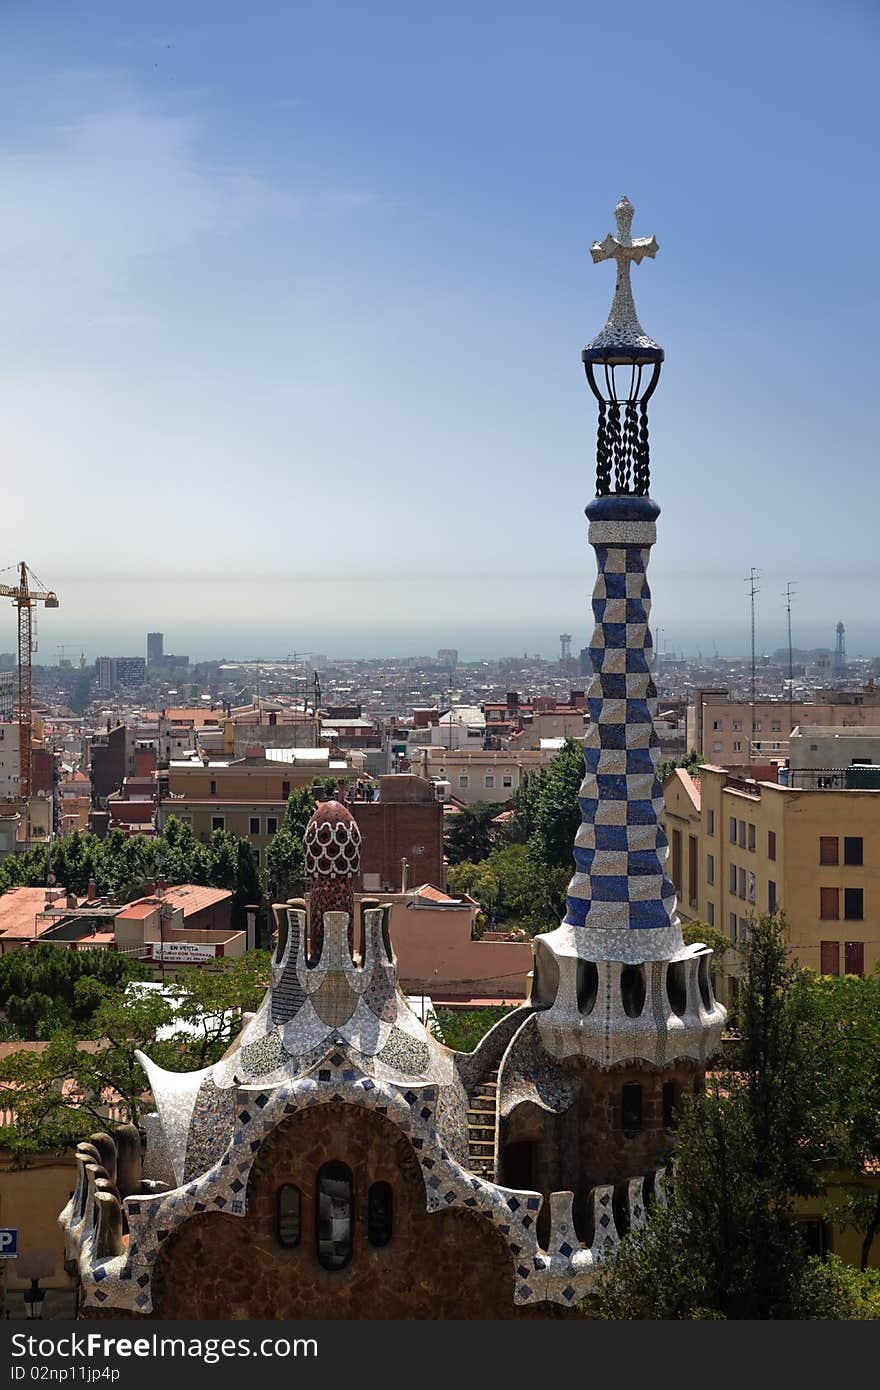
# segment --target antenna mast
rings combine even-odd
[[[786,600],[788,643],[788,673],[789,695],[789,736],[793,725],[793,657],[791,611],[792,581],[788,581],[784,596]]]
[[[755,727],[756,679],[756,638],[755,615],[755,601],[756,595],[759,591],[759,574],[756,568],[752,567],[749,575],[744,582],[750,584],[751,626],[751,689],[750,712],[750,734],[748,754],[748,761],[751,768],[753,758]]]

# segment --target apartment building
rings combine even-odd
[[[15,697],[15,672],[0,670],[0,721],[10,721],[13,716]]]
[[[558,753],[562,740],[548,739],[540,749],[521,749],[496,752],[481,750],[450,750],[432,747],[411,747],[409,752],[412,769],[420,775],[435,782],[448,784],[448,796],[468,806],[480,802],[504,804],[512,799],[525,776],[549,764]]]
[[[59,824],[60,832],[64,837],[77,831],[84,832],[88,830],[91,807],[91,786],[89,777],[79,769],[72,772],[59,783]]]
[[[815,692],[821,697],[809,702],[757,698],[754,708],[754,736],[752,732],[752,708],[748,701],[733,700],[725,687],[695,690],[693,703],[687,710],[686,746],[718,766],[747,767],[750,762],[766,763],[772,760],[783,760],[788,756],[790,731],[798,725],[851,728],[880,723],[880,690],[869,688],[861,692]]]
[[[723,768],[705,764],[695,782],[680,768],[666,783],[664,822],[670,844],[670,873],[679,895],[681,915],[701,920],[725,933],[733,944],[745,943],[750,917],[779,907],[785,911],[792,953],[802,965],[828,974],[869,973],[880,958],[880,790],[801,789],[738,777]]]
[[[157,825],[160,832],[171,815],[190,825],[196,838],[205,844],[214,830],[224,830],[250,841],[257,852],[259,865],[265,868],[267,849],[280,824],[291,792],[311,784],[315,778],[333,778],[341,788],[356,779],[358,769],[352,758],[333,759],[328,748],[256,748],[242,758],[205,761],[201,759],[171,760],[167,770],[159,774],[160,796]]]
[[[788,766],[780,775],[790,786],[802,789],[857,788],[880,790],[880,725],[867,725],[860,728],[830,729],[813,726],[796,727],[791,733]]]
[[[0,722],[0,800],[9,800],[17,798],[19,794],[20,762],[20,727],[17,721]]]

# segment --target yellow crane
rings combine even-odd
[[[48,608],[59,608],[59,599],[54,591],[46,589],[23,561],[19,564],[19,582],[15,586],[0,584],[0,597],[10,597],[18,610],[18,705],[20,752],[19,795],[23,797],[30,797],[32,788],[32,759],[31,752],[33,715],[32,708],[32,654],[35,649],[34,632],[34,609],[40,601]]]

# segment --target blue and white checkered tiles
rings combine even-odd
[[[654,518],[632,518],[633,498],[619,498],[620,519],[614,517],[616,498],[603,498],[603,518],[591,523],[590,538],[596,549],[598,572],[592,600],[596,625],[589,649],[594,672],[588,696],[590,722],[584,744],[586,774],[578,795],[583,819],[576,836],[574,851],[576,870],[568,889],[566,924],[591,929],[669,929],[674,921],[676,902],[673,885],[663,869],[669,849],[660,821],[664,801],[657,775],[660,747],[652,726],[657,694],[651,675],[650,594],[646,572],[655,532]]]

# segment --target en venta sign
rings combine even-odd
[[[152,958],[162,960],[173,960],[179,962],[197,962],[217,956],[217,947],[213,944],[201,944],[186,942],[152,942]]]

